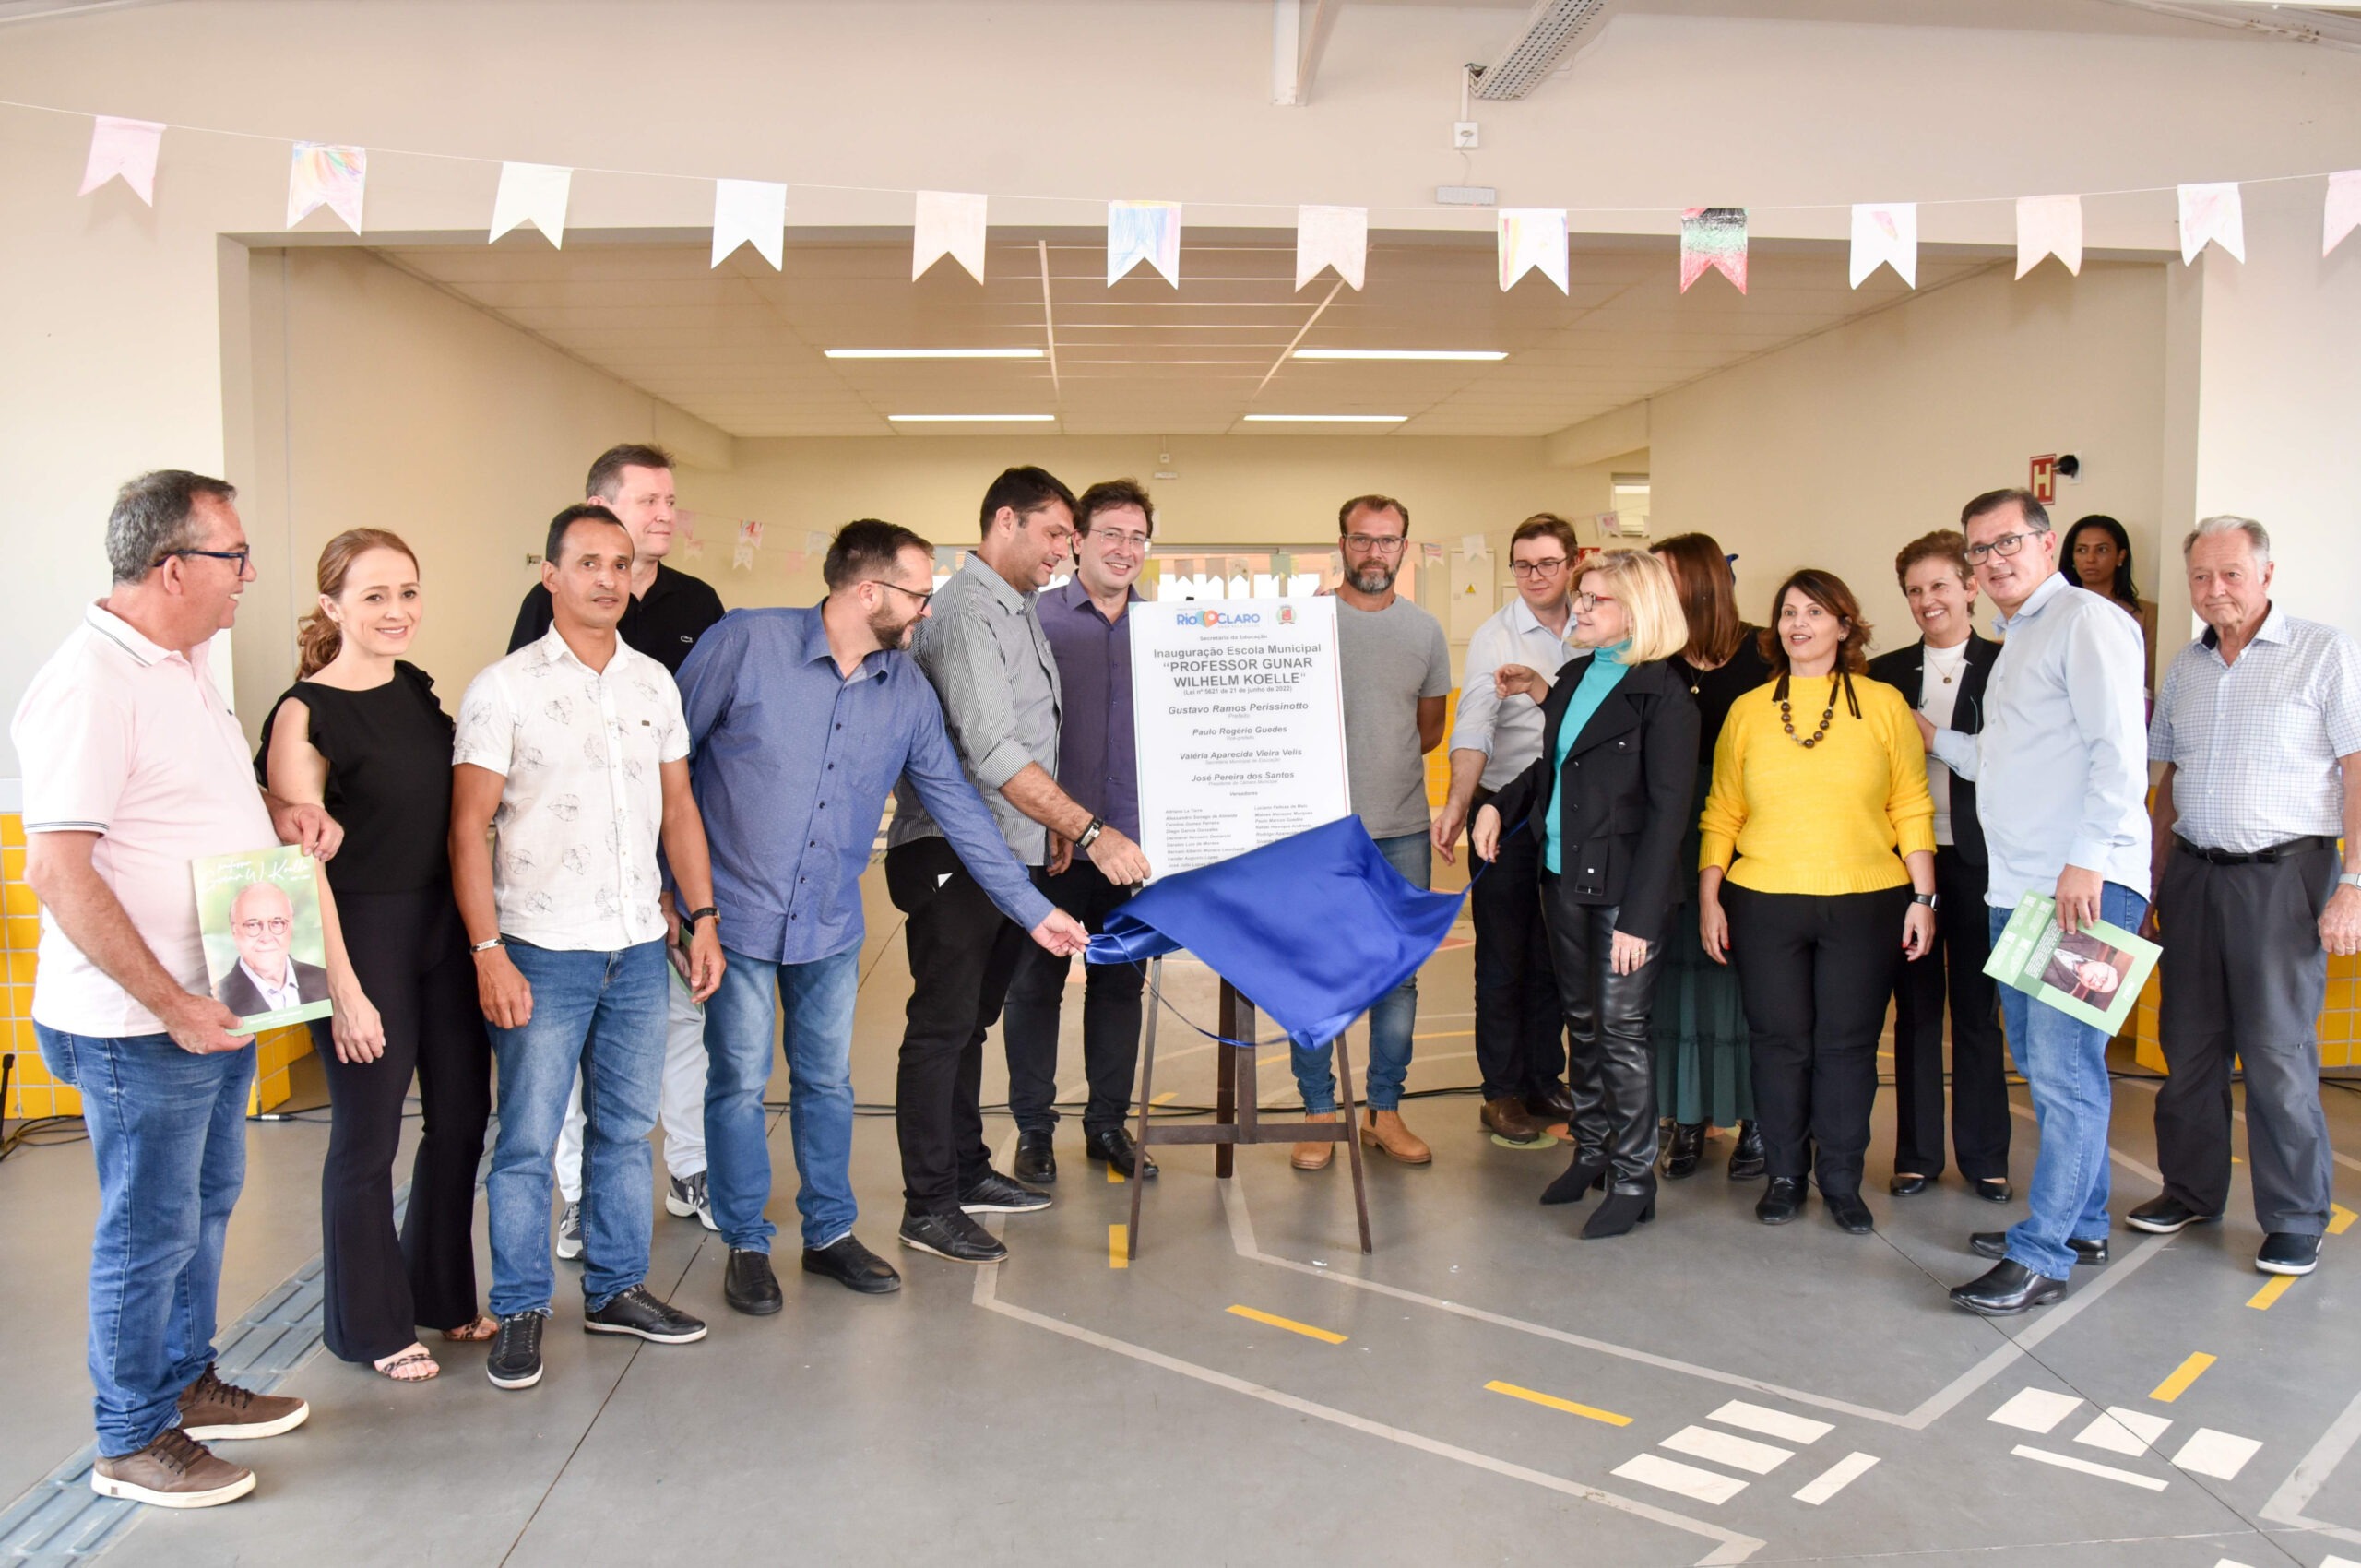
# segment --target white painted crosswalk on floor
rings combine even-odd
[[[2162,1452],[2158,1445],[2175,1423],[2170,1417],[2113,1405],[2103,1409],[2073,1434],[2074,1443],[2133,1459]],[[2182,1442],[2169,1461],[2178,1470],[2220,1480],[2235,1479],[2262,1445],[2260,1441],[2201,1426]],[[1991,1422],[2042,1435],[2049,1435],[2085,1404],[2082,1396],[2029,1385],[2013,1394],[1987,1418]],[[2019,1443],[2011,1451],[2018,1457],[2151,1491],[2165,1491],[2170,1479]]]
[[[1640,1453],[1615,1469],[1613,1475],[1717,1506],[1738,1495],[1750,1483],[1736,1475],[1684,1461],[1700,1460],[1753,1476],[1766,1476],[1797,1456],[1797,1448],[1813,1443],[1836,1430],[1831,1423],[1741,1400],[1731,1400],[1703,1418],[1714,1425],[1690,1424],[1659,1442],[1659,1448],[1686,1457],[1673,1460],[1659,1453]],[[1856,1451],[1820,1472],[1791,1495],[1809,1506],[1821,1506],[1880,1462],[1878,1456]],[[1726,1427],[1754,1434],[1742,1437]]]

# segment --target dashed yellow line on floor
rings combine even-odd
[[[1334,1345],[1347,1342],[1347,1336],[1238,1304],[1233,1304],[1226,1310],[1230,1314]]]
[[[1107,1180],[1109,1184],[1121,1184],[1125,1179],[1110,1161],[1107,1170]]]
[[[1128,1236],[1126,1224],[1109,1224],[1109,1267],[1116,1269],[1128,1268]]]
[[[2354,1225],[2357,1217],[2355,1212],[2332,1202],[2331,1219],[2327,1227],[2327,1232],[2331,1235],[2342,1235]]]
[[[1414,1040],[1443,1039],[1448,1039],[1472,1038],[1474,1030],[1457,1030],[1417,1034],[1413,1036]]]
[[[1177,1098],[1177,1091],[1171,1091],[1168,1090],[1154,1096],[1151,1101],[1151,1105],[1162,1105],[1169,1103]]]
[[[2294,1285],[2296,1276],[2281,1275],[2275,1277],[2259,1289],[2246,1303],[2250,1309],[2268,1310]]]
[[[2201,1376],[2218,1360],[2213,1354],[2198,1351],[2189,1355],[2149,1396],[2151,1400],[2166,1403],[2175,1402]]]
[[[1496,1380],[1484,1384],[1485,1390],[1618,1427],[1631,1425],[1633,1418]]]

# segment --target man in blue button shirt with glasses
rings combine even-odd
[[[692,779],[712,846],[716,904],[728,911],[729,971],[706,1006],[709,1066],[705,1113],[713,1213],[729,1248],[723,1294],[733,1310],[759,1316],[778,1312],[783,1296],[767,1257],[775,1229],[764,1213],[771,1188],[763,1100],[782,1004],[805,1269],[869,1294],[897,1290],[900,1276],[851,1234],[857,1210],[848,1176],[853,1119],[849,1055],[863,925],[860,886],[889,791],[905,777],[991,901],[1052,953],[1072,954],[1087,944],[1085,929],[1038,892],[963,771],[932,687],[903,650],[931,600],[932,546],[906,528],[865,518],[840,530],[825,559],[827,597],[817,607],[733,612],[701,637],[678,675],[692,742]]]

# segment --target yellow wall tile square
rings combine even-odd
[[[41,941],[41,923],[37,914],[23,914],[8,913],[4,920],[8,951],[31,953],[37,951]]]
[[[12,881],[0,885],[0,909],[12,915],[38,915],[39,902],[31,889],[20,882]]]
[[[0,844],[20,847],[26,842],[19,813],[0,814]]]

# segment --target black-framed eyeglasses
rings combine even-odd
[[[1560,556],[1536,561],[1513,561],[1509,564],[1512,575],[1520,579],[1536,579],[1551,576],[1568,566],[1568,558]]]
[[[862,579],[861,581],[876,584],[910,596],[918,600],[921,609],[927,608],[936,590],[915,590],[881,578],[877,579]]]
[[[1391,555],[1401,553],[1406,543],[1406,538],[1402,536],[1374,536],[1362,533],[1353,533],[1344,536],[1344,542],[1352,549],[1360,552]]]
[[[232,562],[239,576],[243,576],[251,563],[251,547],[242,547],[233,551],[217,551],[189,548],[169,550],[160,553],[157,564],[160,564],[162,560],[173,557],[200,557]]]
[[[2026,540],[2041,530],[2021,530],[2000,536],[1983,543],[1967,545],[1965,552],[1971,562],[1979,563],[1995,554],[2004,558],[2016,555]]]

